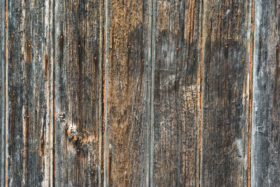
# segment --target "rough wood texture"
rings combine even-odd
[[[4,185],[13,186],[30,186],[36,184],[48,184],[50,181],[47,176],[51,169],[52,164],[49,158],[51,154],[49,141],[52,136],[50,132],[51,125],[49,121],[49,117],[50,113],[48,105],[49,101],[49,92],[47,68],[46,62],[49,50],[48,46],[49,44],[48,36],[49,32],[49,20],[44,18],[48,17],[48,1],[44,2],[35,1],[17,1],[6,2],[6,17],[8,26],[6,32],[7,47],[6,58],[7,67],[6,72],[8,76],[6,83],[8,95],[6,99],[8,111],[7,113],[6,130],[8,153],[5,155],[8,162],[6,173],[7,181]]]
[[[6,135],[5,126],[6,117],[5,119],[6,113],[6,98],[5,96],[6,92],[6,88],[5,84],[6,80],[6,72],[5,47],[5,36],[6,32],[5,23],[5,1],[0,1],[0,56],[1,66],[0,73],[1,71],[0,78],[0,106],[1,110],[0,115],[0,119],[1,123],[0,128],[0,142],[1,140],[0,147],[0,156],[1,154],[0,161],[0,186],[5,186],[6,172],[5,170],[6,166],[5,160],[6,156],[6,144],[5,139]]]
[[[101,87],[99,83],[100,75],[102,72],[99,65],[99,60],[102,56],[99,49],[100,45],[100,24],[99,20],[100,12],[100,2],[96,0],[66,1],[57,0],[55,3],[55,34],[54,38],[55,46],[54,56],[55,56],[53,84],[54,108],[54,132],[55,136],[54,145],[54,180],[56,186],[97,186],[100,179],[99,173],[101,168],[99,160],[99,145],[99,128],[101,128],[99,111],[100,103],[100,91]]]
[[[199,131],[200,122],[199,118],[200,84],[200,54],[201,16],[200,12],[201,8],[201,1],[197,0],[189,1],[169,1],[162,0],[157,1],[156,10],[155,35],[156,41],[155,46],[155,77],[154,100],[154,163],[153,182],[155,186],[198,186],[199,182],[198,178],[200,170],[199,163],[200,156]]]
[[[280,155],[279,151],[280,146],[279,131],[280,133],[279,108],[279,69],[279,60],[280,51],[279,44],[280,29],[279,31],[280,21],[280,14],[279,9],[280,5],[280,1],[273,1],[255,0],[255,30],[254,53],[254,71],[253,75],[254,77],[253,81],[254,85],[253,90],[254,90],[253,101],[253,116],[252,139],[252,186],[278,186],[280,182],[279,176],[280,174]]]
[[[204,5],[205,20],[203,20],[204,37],[203,62],[203,128],[202,171],[201,186],[243,186],[247,185],[247,159],[248,126],[249,94],[250,56],[250,36],[247,36],[250,31],[250,1],[216,1],[207,1]]]
[[[0,0],[0,109],[0,186],[168,186],[278,186],[280,173],[279,110],[279,65],[280,57],[279,30],[280,20],[278,0],[183,0],[48,0],[44,1],[34,0]]]
[[[150,46],[150,38],[148,37],[150,30],[148,11],[150,6],[149,1],[143,0],[122,1],[116,0],[107,1],[109,13],[106,19],[108,19],[107,31],[109,37],[105,40],[110,48],[107,54],[108,61],[107,72],[105,79],[108,79],[108,85],[104,85],[108,89],[106,97],[108,98],[107,109],[107,124],[105,138],[105,160],[105,184],[109,186],[147,186],[149,171],[148,165],[149,163],[149,146],[148,142],[150,125],[149,113],[150,99],[150,90],[151,80],[149,80],[151,66],[148,55]]]

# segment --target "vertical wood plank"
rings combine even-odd
[[[102,1],[92,0],[81,0],[77,1],[73,0],[67,1],[57,0],[55,3],[55,39],[55,64],[54,69],[55,73],[54,80],[54,113],[55,121],[54,128],[55,160],[54,162],[55,166],[54,174],[56,186],[97,186],[100,182],[100,174],[101,170],[100,161],[100,128],[101,128],[99,116],[100,116],[100,80],[102,72],[100,68],[100,58],[102,54],[100,54],[100,8]]]
[[[111,0],[106,2],[105,9],[107,8],[105,31],[107,35],[105,42],[109,46],[105,50],[105,54],[108,62],[105,66],[105,83],[104,87],[107,100],[104,104],[105,110],[107,114],[104,119],[105,125],[105,143],[104,152],[105,166],[104,186],[145,186],[149,185],[149,144],[150,116],[150,109],[151,67],[150,54],[151,46],[150,42],[151,20],[151,16],[149,16],[149,11],[151,7],[151,1],[142,0],[138,1],[134,0],[128,1]]]
[[[279,105],[279,69],[280,41],[279,43],[280,32],[279,28],[280,24],[280,11],[279,13],[280,2],[270,0],[266,1],[262,0],[255,0],[255,31],[254,54],[253,93],[253,111],[252,144],[252,186],[278,186],[280,182],[279,176],[280,174],[280,156],[279,151],[280,145],[279,134],[280,130],[279,123]]]
[[[7,2],[8,28],[7,38],[8,52],[8,77],[6,77],[8,84],[8,113],[8,130],[6,136],[8,136],[8,170],[6,174],[8,177],[8,186],[20,186],[24,185],[29,186],[34,185],[48,185],[51,180],[48,173],[52,170],[52,164],[48,161],[52,151],[49,143],[51,135],[50,134],[51,124],[49,118],[50,113],[48,104],[49,100],[49,62],[48,57],[50,49],[48,45],[50,36],[50,27],[52,23],[47,19],[51,13],[49,7],[50,1],[41,2],[36,0],[28,1],[23,1],[18,0]]]
[[[180,1],[176,0],[174,1],[158,0],[156,8],[155,37],[155,77],[154,100],[154,173],[152,173],[155,186],[199,186],[199,181],[198,176],[200,165],[198,159],[200,159],[199,150],[199,127],[200,123],[199,119],[200,83],[200,59],[201,15],[201,1],[197,0]]]
[[[0,70],[1,74],[0,75],[0,109],[1,107],[0,118],[1,123],[0,130],[0,141],[1,139],[0,148],[0,156],[1,154],[0,163],[0,186],[4,186],[5,185],[6,173],[6,166],[5,162],[6,158],[6,144],[5,140],[6,134],[6,127],[5,129],[6,121],[6,70],[6,62],[5,53],[6,45],[5,47],[6,39],[6,30],[5,25],[6,27],[5,20],[5,4],[6,6],[5,0],[1,0],[0,3],[0,55],[1,65]]]
[[[203,80],[203,156],[201,186],[245,186],[251,182],[247,180],[247,163],[248,128],[249,106],[249,92],[250,85],[249,81],[250,69],[250,33],[251,29],[250,14],[251,6],[250,1],[242,1],[238,0],[234,1],[218,1],[210,0],[205,2],[205,10],[204,31],[206,34],[204,40],[204,52],[203,69],[204,69]]]

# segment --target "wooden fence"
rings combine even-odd
[[[280,0],[43,0],[0,0],[0,50],[1,68],[0,117],[1,121],[0,132],[0,186],[131,186],[209,186],[226,187],[235,186],[274,187],[280,185],[280,95],[279,54]]]

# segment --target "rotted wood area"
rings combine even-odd
[[[27,0],[0,0],[0,57],[1,61],[0,86],[0,154],[0,186],[175,186],[239,186],[270,187],[279,186],[280,164],[280,105],[279,101],[280,21],[280,2],[276,0],[93,0]]]

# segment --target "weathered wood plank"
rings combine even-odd
[[[247,181],[247,151],[248,133],[249,115],[249,99],[250,54],[250,16],[251,6],[250,1],[243,1],[239,0],[233,1],[220,1],[210,0],[205,2],[204,9],[205,18],[203,25],[204,32],[203,61],[203,141],[202,169],[201,186],[245,186],[251,182]]]
[[[7,80],[8,98],[6,98],[8,102],[8,135],[8,163],[8,169],[6,174],[8,177],[8,186],[27,186],[49,184],[50,180],[49,173],[52,169],[52,163],[49,162],[49,157],[51,152],[49,142],[51,136],[50,131],[51,125],[49,119],[49,109],[48,105],[49,97],[48,67],[49,39],[49,29],[50,23],[48,19],[49,15],[49,1],[43,2],[35,0],[29,1],[23,1],[18,0],[7,2],[7,6],[8,16],[7,20],[8,28],[7,34],[8,56],[8,75]]]
[[[103,57],[100,53],[100,8],[102,1],[94,0],[83,0],[77,1],[73,0],[67,1],[57,0],[55,3],[55,62],[54,70],[55,74],[54,79],[54,110],[55,118],[54,131],[55,141],[54,139],[55,149],[54,174],[56,186],[97,186],[100,180],[100,174],[101,170],[99,149],[100,131],[101,126],[99,117],[100,115],[100,79],[102,72],[100,66],[100,57]]]
[[[106,1],[105,6],[107,10],[105,14],[106,23],[104,32],[108,34],[105,38],[105,46],[106,44],[105,53],[107,59],[105,62],[105,71],[104,92],[107,99],[103,105],[107,114],[104,119],[105,125],[105,148],[104,152],[105,166],[105,175],[104,186],[149,186],[149,142],[150,116],[150,103],[151,67],[150,54],[151,46],[150,42],[151,16],[149,16],[149,11],[151,7],[151,1],[141,0],[122,1],[116,0]]]
[[[280,180],[279,178],[280,174],[280,152],[279,154],[280,145],[279,132],[280,134],[279,105],[279,69],[280,41],[279,43],[280,33],[279,27],[280,25],[280,13],[279,9],[280,5],[279,1],[266,0],[268,1],[260,0],[255,0],[255,33],[254,52],[253,93],[253,115],[252,138],[252,186],[279,186]]]
[[[0,128],[0,142],[1,140],[0,147],[0,186],[4,186],[6,181],[6,146],[6,141],[5,143],[6,137],[6,127],[5,129],[6,121],[6,91],[6,62],[6,58],[5,54],[6,50],[6,28],[5,19],[6,15],[5,6],[6,4],[4,0],[1,0],[0,3],[0,59],[1,63],[0,70],[0,106],[1,110],[0,115],[0,119],[1,123]]]
[[[201,11],[202,1],[196,0],[181,1],[177,0],[173,1],[159,0],[157,3],[155,28],[156,28],[155,59],[154,117],[154,165],[153,182],[155,186],[199,186],[199,178],[200,166],[199,162],[200,156],[199,132],[200,120],[199,121],[200,113],[200,48],[201,22],[202,16]]]

